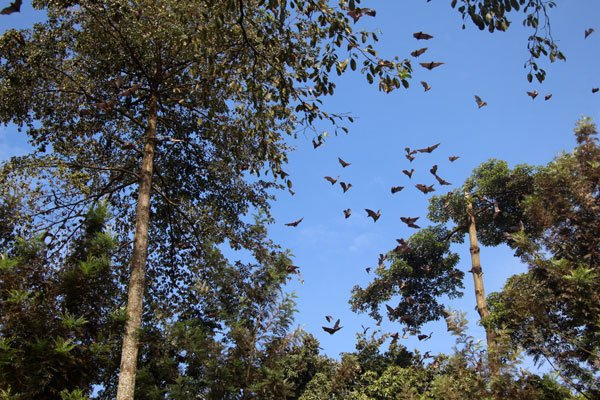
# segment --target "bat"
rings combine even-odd
[[[416,154],[417,152],[416,150],[412,150],[408,147],[405,147],[405,150],[407,154]]]
[[[411,178],[413,173],[414,173],[414,169],[409,170],[411,171],[405,170],[401,171],[410,178]]]
[[[416,184],[415,187],[423,193],[425,194],[435,191],[435,190],[433,187],[433,185],[429,185],[429,186],[422,184]]]
[[[325,318],[327,321],[327,322],[331,322],[333,319],[334,318],[330,315],[326,315]]]
[[[351,186],[352,188],[352,184],[350,183],[340,182],[340,185],[343,189],[344,194]]]
[[[437,175],[434,174],[434,176],[440,185],[451,185],[451,183],[445,180]]]
[[[478,106],[478,108],[481,108],[487,105],[487,102],[484,101],[477,95],[474,96],[476,102]]]
[[[592,88],[592,93],[597,93],[600,89],[600,88]]]
[[[315,149],[322,145],[323,143],[320,137],[319,136],[318,142],[316,139],[312,139],[312,144],[314,149]]]
[[[431,70],[444,64],[444,62],[435,62],[431,61],[433,62],[423,63],[419,63],[422,67],[427,69],[430,70]]]
[[[343,328],[340,325],[339,327],[340,321],[340,319],[338,319],[332,328],[323,326],[322,329],[331,335]]]
[[[441,143],[437,143],[437,144],[430,146],[427,147],[425,148],[415,150],[421,153],[432,153],[435,149],[439,147]]]
[[[365,209],[368,215],[368,217],[371,217],[375,223],[378,219],[379,219],[381,215],[381,211],[379,209],[377,212],[373,212],[375,211],[369,209]]]
[[[20,12],[20,9],[22,4],[22,0],[16,0],[12,2],[11,2],[9,6],[2,9],[0,12],[1,15],[8,15],[16,12]]]
[[[433,165],[431,169],[430,168],[430,173],[434,175],[435,176],[437,172],[438,167],[437,165]]]
[[[299,218],[301,219],[288,223],[286,223],[285,226],[296,227],[302,222],[303,218]]]
[[[299,267],[294,265],[289,265],[286,267],[286,271],[289,273],[298,273],[299,275]]]
[[[346,162],[342,159],[338,157],[338,159],[339,163],[343,166],[341,167],[345,168],[347,167],[352,164]]]
[[[420,341],[428,339],[430,339],[433,333],[432,331],[432,333],[428,335],[424,334],[421,334],[417,336],[419,340]]]
[[[413,322],[413,318],[411,316],[407,315],[402,315],[400,319],[404,322],[408,324],[412,323]]]
[[[535,90],[532,92],[527,91],[527,95],[531,97],[532,99],[532,100],[536,98],[538,96],[538,92],[539,91]]]
[[[335,178],[335,179],[329,176],[325,176],[324,179],[325,179],[333,185],[336,183],[339,178],[339,176]]]
[[[398,341],[399,337],[399,333],[397,332],[395,333],[390,336],[392,339],[391,344],[395,344]]]
[[[414,223],[420,218],[418,217],[400,217],[401,221],[405,223],[407,226],[412,228],[419,229],[420,227]]]
[[[460,158],[460,156],[449,156],[448,158],[450,162],[453,162]]]
[[[378,259],[378,264],[379,266],[383,265],[383,264],[387,257],[385,254],[379,254]]]
[[[386,304],[386,308],[389,314],[392,315],[395,313],[395,309],[390,306]]]
[[[366,267],[365,270],[367,273],[370,273],[371,267]]]
[[[584,31],[584,39],[587,39],[588,36],[592,34],[595,30],[593,28],[589,28]]]
[[[391,189],[391,193],[394,194],[402,190],[403,190],[404,186],[393,186]]]
[[[548,94],[544,96],[544,100],[547,101],[552,97],[552,94]]]
[[[343,210],[343,211],[345,218],[346,219],[350,217],[351,215],[351,209],[347,209]]]
[[[419,82],[421,83],[423,87],[425,92],[429,91],[431,89],[431,85],[430,85],[426,82],[424,81]]]
[[[419,31],[420,32],[413,33],[413,37],[418,40],[428,40],[433,38],[433,36],[429,34]]]
[[[368,8],[358,8],[358,7],[353,10],[348,11],[347,14],[348,15],[353,19],[355,23],[364,15],[375,17],[376,15],[376,10]]]
[[[411,154],[409,153],[404,156],[410,161],[408,162],[411,162],[416,158]]]
[[[423,48],[416,50],[410,53],[411,55],[412,56],[416,58],[417,57],[418,57],[427,51],[428,48]]]

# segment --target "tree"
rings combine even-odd
[[[598,228],[600,224],[600,148],[597,143],[597,130],[590,118],[583,118],[576,124],[575,135],[578,145],[572,153],[564,154],[539,170],[534,177],[533,192],[523,201],[524,215],[530,230],[513,234],[510,239],[523,260],[529,267],[529,272],[511,277],[500,293],[491,296],[494,325],[508,329],[514,343],[520,345],[537,360],[546,359],[556,365],[564,379],[584,394],[586,398],[595,398],[599,395],[598,378],[600,349],[598,343],[600,333],[597,315],[600,311],[600,298],[598,294],[598,272],[600,256],[600,243],[598,237]]]

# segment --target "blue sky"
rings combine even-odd
[[[463,31],[460,15],[449,7],[450,0],[406,0],[402,1],[364,1],[360,5],[377,9],[376,18],[365,17],[357,23],[357,29],[379,29],[381,54],[408,58],[411,51],[423,47],[430,49],[412,64],[415,68],[410,88],[384,95],[357,73],[337,79],[337,93],[325,101],[325,109],[334,112],[350,112],[355,118],[348,135],[331,136],[319,149],[313,150],[310,134],[289,142],[296,146],[286,169],[294,183],[295,196],[280,192],[271,210],[277,221],[270,229],[271,237],[294,254],[294,263],[300,266],[304,285],[294,279],[287,288],[297,294],[297,325],[317,336],[325,352],[332,357],[354,349],[355,335],[364,326],[375,326],[368,316],[353,314],[348,304],[352,287],[357,284],[365,287],[373,276],[365,273],[365,267],[376,265],[378,255],[394,247],[396,238],[407,237],[414,232],[399,221],[399,216],[420,216],[419,225],[426,226],[427,197],[413,187],[415,183],[435,183],[428,171],[433,164],[439,164],[438,175],[459,186],[475,167],[489,158],[505,159],[511,165],[522,163],[541,164],[574,147],[572,129],[577,119],[585,114],[599,120],[600,93],[592,94],[590,88],[600,86],[600,24],[600,2],[595,0],[561,1],[550,13],[553,35],[567,58],[567,62],[545,63],[548,75],[544,84],[528,83],[523,65],[529,57],[526,48],[529,31],[521,26],[521,15],[513,15],[513,23],[508,32],[488,33],[470,25]],[[481,253],[486,292],[499,290],[508,276],[525,270],[506,248],[483,248]],[[410,348],[450,352],[454,341],[441,322],[424,327],[425,334],[434,331],[431,341],[419,342],[414,337],[402,342]],[[484,339],[483,330],[478,326],[471,276],[466,274],[463,300],[448,302],[451,307],[468,312],[473,336]],[[0,127],[0,160],[27,152],[26,140],[12,127]],[[0,29],[29,26],[34,19],[29,4],[23,4],[23,14],[0,18]],[[411,165],[404,157],[404,147],[424,147],[439,142],[441,146],[431,154],[421,154]],[[340,319],[343,329],[331,336],[321,329],[326,313]],[[352,187],[345,195],[339,185],[332,186],[322,178],[326,175],[340,176],[340,180],[352,183]],[[470,270],[468,246],[460,244],[453,249],[461,256],[460,269]],[[444,61],[444,65],[431,71],[420,68],[416,61]],[[377,224],[366,217],[365,208],[381,209],[382,215]],[[411,34],[421,30],[434,35],[431,41],[416,41]],[[473,97],[476,93],[489,105],[478,110]],[[400,325],[383,323],[381,329],[391,332],[400,330]],[[282,225],[301,217],[305,219],[296,229]],[[405,168],[417,170],[411,181],[400,172]],[[392,195],[389,188],[395,185],[407,186],[402,192]],[[424,94],[420,80],[426,80],[433,88]],[[591,27],[598,30],[584,41],[584,30]],[[336,158],[341,157],[353,165],[343,169]],[[540,94],[534,101],[525,94],[536,89]],[[450,155],[460,155],[460,159],[452,164],[446,159]],[[352,208],[352,216],[346,220],[341,211]],[[544,101],[543,95],[553,93],[550,101]],[[436,184],[436,194],[445,193]]]

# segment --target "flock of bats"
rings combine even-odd
[[[413,150],[407,147],[405,157],[412,163],[417,153],[432,153],[441,143],[437,144],[420,149]],[[375,16],[375,10],[366,8],[356,8],[346,13],[356,22],[364,15]],[[0,10],[0,15],[8,15],[20,11],[22,4],[22,0],[14,0],[10,5]],[[400,217],[401,221],[411,228],[417,229],[421,228],[415,223],[420,217]],[[430,171],[440,185],[452,185],[437,174],[438,165],[433,165]],[[329,334],[333,334],[342,329],[339,318],[332,327],[323,326],[322,329]],[[414,186],[420,191],[425,194],[435,191],[434,186],[418,183]],[[444,64],[444,62],[419,62],[420,66],[428,70],[436,68]],[[413,33],[413,37],[418,40],[431,40],[433,36],[421,31]],[[370,209],[365,209],[367,214],[375,223],[381,216],[381,210],[374,211]],[[417,58],[426,52],[429,48],[423,47],[410,53],[412,57]],[[475,94],[475,102],[480,109],[488,103]],[[340,181],[339,183],[344,193],[352,187],[351,183]],[[334,186],[338,181],[339,177],[324,176],[326,180]],[[296,227],[304,220],[302,218],[284,225],[291,227]],[[433,87],[425,81],[420,81],[426,93]],[[390,193],[394,194],[404,189],[404,186],[393,186]],[[527,95],[534,99],[538,96],[538,90],[527,91]],[[414,169],[405,170],[401,171],[411,180]],[[584,40],[595,31],[591,28],[584,30]],[[351,164],[338,157],[338,161],[344,169]],[[313,139],[312,143],[315,149],[321,145],[323,141]],[[351,216],[351,209],[344,209],[343,214],[346,219]],[[403,239],[397,239],[400,247],[405,249],[407,245]],[[431,335],[420,334],[417,339],[422,340],[429,339]],[[398,341],[399,333],[391,335],[393,342]],[[448,156],[450,162],[456,161],[460,156]],[[544,97],[545,101],[549,101],[553,94],[546,94]],[[379,259],[380,265],[385,259],[385,255],[380,254]],[[333,316],[327,315],[326,319],[330,324],[333,320]],[[597,93],[600,89],[594,86],[591,93]],[[390,312],[395,311],[391,306],[386,305]],[[371,269],[367,267],[367,273]]]

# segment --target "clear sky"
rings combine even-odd
[[[394,248],[396,238],[407,237],[414,232],[399,221],[399,216],[420,216],[419,225],[426,226],[427,197],[415,189],[414,183],[435,183],[428,171],[433,164],[439,164],[439,175],[454,184],[450,189],[461,184],[474,168],[489,158],[504,159],[511,165],[522,163],[541,164],[574,147],[572,130],[577,119],[585,114],[599,120],[600,92],[592,95],[591,88],[600,86],[600,2],[596,0],[557,0],[558,6],[550,12],[553,36],[567,57],[567,62],[543,63],[548,73],[544,84],[526,81],[527,39],[530,31],[521,26],[521,15],[513,15],[513,23],[507,33],[480,31],[469,22],[463,31],[460,14],[450,8],[450,0],[365,1],[360,6],[375,8],[378,16],[361,18],[356,28],[379,29],[381,54],[406,58],[415,48],[428,47],[428,51],[412,63],[415,68],[410,88],[387,94],[380,92],[356,72],[337,79],[337,93],[324,103],[330,112],[350,112],[355,118],[349,134],[331,137],[317,150],[312,149],[311,133],[290,141],[296,148],[286,169],[294,183],[295,196],[281,192],[271,210],[277,221],[270,229],[271,237],[294,254],[294,263],[300,267],[304,285],[293,279],[287,288],[297,294],[297,324],[317,337],[326,354],[336,357],[342,352],[354,350],[355,333],[361,331],[361,325],[375,326],[369,316],[353,314],[348,303],[353,285],[366,286],[373,277],[365,272],[365,266],[376,266],[378,254]],[[525,270],[506,248],[482,248],[481,254],[486,292],[499,290],[508,276]],[[419,342],[414,337],[402,342],[410,348],[437,351],[450,351],[454,341],[442,323],[423,328],[424,333],[435,331],[430,341]],[[447,303],[452,307],[468,312],[473,336],[484,339],[483,329],[478,328],[471,274],[465,274],[464,298]],[[0,160],[27,152],[26,140],[10,126],[0,128]],[[23,5],[23,13],[0,18],[0,29],[30,26],[35,17],[28,3]],[[431,154],[419,155],[411,165],[404,156],[404,147],[424,147],[439,142],[441,146]],[[331,336],[321,329],[326,313],[340,319],[343,329]],[[461,255],[460,269],[470,270],[468,245],[458,245],[453,249]],[[353,185],[345,195],[339,185],[332,186],[322,178],[329,174]],[[444,65],[431,71],[420,68],[417,61],[444,61]],[[382,216],[377,223],[367,218],[364,208],[381,209]],[[434,35],[431,41],[416,41],[411,34],[421,30]],[[381,328],[391,333],[401,329],[399,325],[384,323]],[[474,100],[475,93],[489,105],[479,110]],[[296,229],[282,225],[302,217],[303,221]],[[402,192],[392,195],[389,188],[396,185],[407,186]],[[410,181],[401,171],[406,168],[416,170]],[[584,40],[584,30],[591,27],[598,31]],[[427,92],[423,91],[420,80],[426,80],[433,88]],[[336,158],[341,157],[352,165],[342,169]],[[533,101],[525,92],[538,90],[539,96]],[[352,216],[345,220],[342,210],[352,208]],[[453,163],[448,162],[450,154],[462,157]],[[553,93],[551,100],[544,101],[543,95]],[[437,185],[435,194],[446,193]]]

